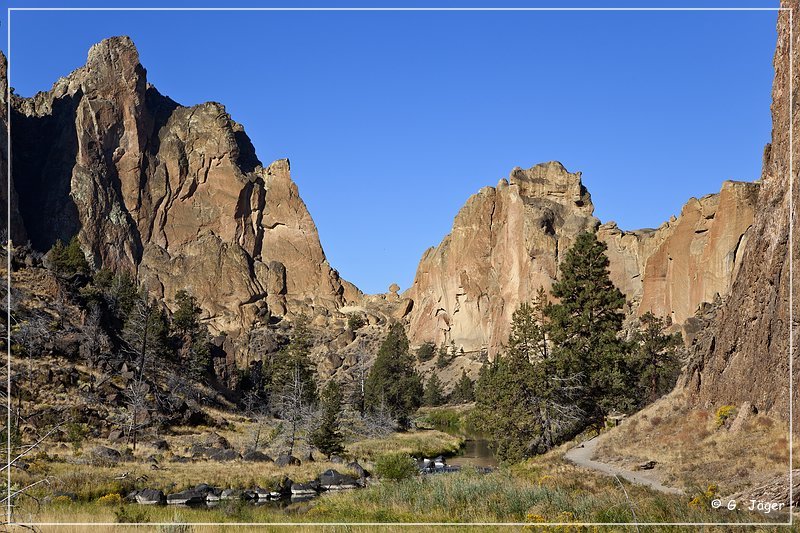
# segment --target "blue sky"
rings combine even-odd
[[[329,261],[343,276],[368,292],[383,292],[392,281],[408,288],[424,249],[437,244],[450,231],[454,216],[470,195],[508,175],[510,169],[558,159],[571,171],[581,171],[601,221],[615,220],[624,229],[657,226],[680,210],[688,198],[718,191],[723,179],[752,180],[759,178],[762,152],[772,127],[769,113],[776,12],[14,12],[12,16],[12,84],[19,94],[30,96],[84,63],[88,46],[108,36],[125,34],[134,39],[151,83],[184,106],[211,100],[224,103],[233,118],[244,125],[263,163],[287,156],[292,161],[292,173],[318,227]],[[707,5],[775,5],[770,3],[719,3]]]

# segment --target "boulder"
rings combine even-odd
[[[359,486],[357,480],[347,475],[342,474],[332,468],[322,473],[319,477],[319,483],[322,489],[327,490],[336,490],[353,489]]]
[[[250,462],[273,462],[272,458],[262,452],[255,450],[250,450],[242,455],[242,460]]]
[[[102,463],[117,464],[122,458],[121,453],[115,449],[103,446],[97,446],[91,450],[91,455],[95,462]]]
[[[143,489],[145,490],[137,491],[134,497],[137,503],[143,505],[163,505],[167,501],[163,491],[152,489]]]
[[[275,460],[275,465],[282,467],[291,466],[301,466],[301,461],[297,458],[291,455],[285,453],[281,453]]]
[[[168,495],[166,499],[168,504],[173,505],[200,505],[206,503],[206,493],[200,492],[193,489],[189,489],[184,491]]]
[[[222,491],[220,495],[220,500],[234,500],[243,499],[244,494],[241,490],[229,488]]]
[[[370,477],[370,473],[365,469],[364,469],[358,462],[354,461],[346,465],[351,470],[352,470],[358,475],[360,479],[364,480],[369,477]]]
[[[300,496],[311,495],[315,495],[319,492],[320,484],[316,479],[307,483],[293,483],[291,486],[291,494],[294,496],[298,495]]]
[[[216,461],[231,461],[236,460],[242,458],[237,451],[230,449],[223,449],[221,450],[216,450],[208,455],[209,459]]]

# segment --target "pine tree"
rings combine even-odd
[[[635,348],[635,363],[638,371],[641,403],[636,407],[641,407],[654,401],[664,394],[672,390],[676,382],[680,369],[680,356],[681,338],[680,334],[666,334],[665,331],[669,324],[667,320],[656,316],[649,311],[639,318],[640,326],[633,334],[633,340]]]
[[[513,462],[544,452],[574,435],[582,428],[583,413],[576,402],[582,389],[571,373],[560,374],[548,344],[549,321],[547,315],[549,305],[544,291],[540,290],[531,304],[524,303],[513,313],[508,348],[491,364],[483,368],[475,390],[478,423],[482,430],[491,439],[496,454],[502,461]]]
[[[437,353],[436,368],[444,368],[449,365],[450,361],[450,356],[449,356],[447,347],[443,343],[439,348]]]
[[[61,240],[57,241],[48,253],[49,262],[54,272],[60,277],[65,278],[69,278],[77,274],[88,275],[90,271],[90,267],[80,246],[77,236],[74,236],[66,246]]]
[[[419,362],[422,363],[428,361],[433,358],[436,351],[435,344],[429,341],[424,343],[417,348],[416,355]]]
[[[423,405],[430,407],[434,407],[442,405],[444,402],[444,396],[441,383],[436,373],[434,371],[425,386],[423,396]]]
[[[149,300],[145,294],[141,294],[134,303],[126,321],[122,334],[125,345],[124,351],[128,354],[128,361],[138,367],[138,381],[143,381],[147,366],[153,368],[159,359],[164,356],[167,348],[168,328],[166,316],[164,310],[154,301]]]
[[[475,383],[467,375],[465,370],[462,370],[462,375],[455,387],[451,396],[451,401],[454,403],[468,403],[474,401],[474,391]]]
[[[410,416],[420,405],[423,389],[421,380],[413,367],[413,359],[409,352],[409,344],[403,326],[398,323],[394,323],[390,327],[387,337],[383,342],[378,352],[375,362],[370,370],[365,383],[365,402],[366,408],[373,412],[378,412],[385,407],[403,428],[408,427],[410,420]]]
[[[532,444],[539,439],[541,432],[535,412],[531,408],[531,400],[535,394],[532,363],[517,353],[508,353],[498,356],[494,361],[484,366],[476,386],[477,412],[480,430],[491,440],[494,453],[502,462],[516,462],[532,455]]]
[[[551,323],[548,329],[554,349],[554,370],[562,377],[576,378],[575,386],[582,388],[579,405],[592,423],[599,425],[610,410],[630,410],[636,400],[636,379],[629,358],[630,347],[620,336],[624,318],[622,311],[625,301],[624,295],[611,283],[608,269],[609,261],[605,254],[606,245],[598,240],[594,233],[581,233],[560,266],[561,278],[552,288],[552,293],[560,301],[546,307],[546,314]]]
[[[322,420],[320,425],[311,435],[310,443],[328,457],[332,455],[342,453],[344,449],[343,443],[344,439],[339,430],[339,416],[342,404],[342,396],[339,385],[335,381],[331,380],[323,390],[321,395],[322,411]]]
[[[175,294],[175,301],[177,308],[173,315],[173,326],[176,331],[182,334],[193,333],[199,327],[198,317],[201,311],[197,304],[196,299],[185,290],[181,289]]]

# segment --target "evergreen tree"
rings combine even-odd
[[[442,405],[444,402],[444,396],[441,383],[436,373],[434,371],[425,386],[423,396],[423,405],[430,407],[434,407]]]
[[[138,369],[138,381],[141,382],[144,378],[148,364],[152,370],[159,359],[165,355],[167,349],[168,325],[165,312],[155,300],[150,300],[145,294],[141,294],[134,303],[122,332],[122,337],[125,344],[125,351],[129,357],[129,362],[135,365]]]
[[[196,299],[186,291],[182,289],[176,292],[175,301],[177,308],[173,315],[173,328],[180,334],[194,333],[199,326],[198,317],[201,312],[201,310],[197,304]]]
[[[610,410],[630,410],[636,402],[636,379],[629,357],[630,347],[620,336],[624,318],[622,311],[625,301],[624,295],[611,283],[608,269],[609,261],[605,254],[606,245],[598,240],[594,233],[579,234],[560,267],[561,279],[553,285],[552,293],[560,301],[545,308],[550,324],[548,329],[554,349],[554,369],[557,375],[575,380],[574,386],[581,388],[579,405],[592,423],[599,425]]]
[[[322,420],[320,425],[311,435],[310,443],[328,457],[335,454],[339,454],[343,452],[344,448],[343,444],[344,438],[339,430],[339,416],[342,404],[342,396],[339,385],[335,381],[331,380],[323,390],[321,395],[322,411]]]
[[[474,391],[475,383],[467,375],[465,370],[462,370],[462,375],[455,387],[451,396],[451,401],[454,403],[468,403],[474,401]]]
[[[301,316],[296,320],[292,338],[287,346],[280,350],[276,357],[272,358],[267,381],[269,390],[265,392],[269,395],[271,404],[275,407],[279,416],[288,423],[287,452],[292,454],[296,442],[299,429],[306,419],[312,406],[317,403],[317,395],[314,368],[309,356],[312,345],[310,332],[307,326],[307,317]]]
[[[575,434],[582,428],[583,413],[575,402],[582,390],[572,374],[561,374],[548,347],[548,333],[550,326],[547,316],[548,305],[546,294],[541,289],[531,304],[522,304],[513,315],[508,349],[491,364],[483,368],[475,390],[478,423],[482,430],[491,439],[496,454],[502,461],[515,462],[547,450]]]
[[[285,403],[281,398],[297,396],[303,405],[311,405],[316,403],[317,397],[315,370],[314,366],[310,359],[310,352],[313,345],[307,317],[301,315],[295,322],[294,328],[290,342],[273,357],[270,366],[267,371],[265,387],[267,396],[273,396],[273,401],[279,410],[283,410],[281,404]]]
[[[518,352],[510,352],[499,356],[492,362],[484,366],[476,386],[477,412],[479,429],[490,438],[495,455],[503,462],[516,462],[532,455],[532,444],[541,436],[541,430],[534,412],[531,408],[532,399],[536,394],[533,378],[533,367],[526,357],[520,357]]]
[[[419,362],[422,363],[431,360],[436,352],[435,344],[431,342],[425,342],[417,348],[416,355]]]
[[[449,356],[447,347],[443,343],[439,348],[437,353],[436,368],[444,368],[449,365],[450,361],[450,356]]]
[[[176,310],[172,316],[172,329],[182,346],[181,351],[191,377],[196,380],[201,380],[209,369],[211,356],[210,341],[207,329],[199,323],[199,317],[202,311],[194,297],[184,290],[178,290],[175,296]]]
[[[69,278],[77,274],[88,275],[90,272],[90,268],[78,241],[77,236],[74,236],[66,246],[61,240],[57,241],[48,253],[49,262],[56,275],[63,278]]]
[[[390,327],[387,337],[383,342],[378,352],[375,362],[370,370],[365,383],[365,402],[366,408],[373,412],[378,412],[385,407],[397,421],[401,427],[408,427],[410,420],[410,415],[419,407],[423,391],[422,381],[413,368],[413,359],[409,352],[409,344],[403,326],[398,323],[394,323]]]
[[[680,334],[666,334],[665,330],[669,325],[668,321],[647,312],[639,318],[640,326],[633,334],[633,340],[635,348],[635,363],[638,371],[641,402],[639,408],[654,401],[664,394],[672,390],[676,382],[680,369],[680,350],[682,343]]]

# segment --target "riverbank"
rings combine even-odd
[[[82,521],[115,523],[121,519],[134,519],[152,524],[176,520],[207,523],[296,523],[299,530],[312,530],[310,523],[365,523],[384,522],[413,523],[492,523],[499,522],[535,525],[550,522],[570,523],[691,522],[765,522],[786,519],[780,516],[712,508],[709,502],[690,494],[685,496],[665,494],[594,473],[570,464],[563,459],[564,448],[508,468],[502,468],[490,474],[479,474],[467,468],[455,474],[416,477],[398,482],[371,483],[367,488],[339,493],[329,493],[309,502],[295,504],[254,506],[241,502],[224,502],[212,509],[104,505],[99,502],[78,503],[66,502],[56,503],[28,516],[47,522]],[[191,530],[163,529],[161,531],[234,531],[234,528],[191,526]],[[264,526],[254,527],[237,527],[235,531],[264,531]],[[375,526],[347,527],[352,531],[369,531]],[[690,527],[661,528],[667,531],[692,531]],[[17,516],[21,518],[32,510],[27,503]],[[60,528],[57,531],[83,531],[79,529]],[[388,526],[380,531],[401,530]]]

